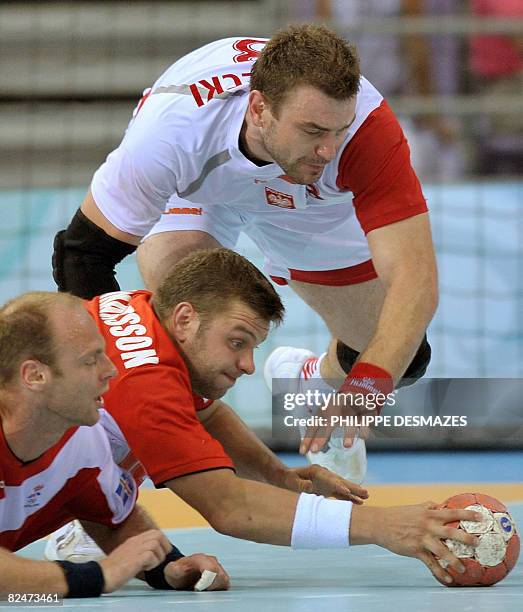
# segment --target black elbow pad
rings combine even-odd
[[[92,222],[78,209],[67,229],[59,231],[55,237],[53,246],[54,250],[52,258],[53,277],[60,291],[69,292],[79,297],[89,299],[100,294],[120,290],[115,277],[115,266],[128,255],[135,251],[137,247],[113,238]]]

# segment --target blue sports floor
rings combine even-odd
[[[441,611],[499,612],[523,610],[523,557],[509,576],[495,587],[451,589],[439,585],[420,561],[397,556],[375,546],[359,547],[345,551],[293,551],[288,548],[257,544],[222,536],[206,528],[166,530],[170,538],[186,552],[204,552],[216,555],[232,577],[232,588],[229,592],[207,593],[152,591],[135,580],[116,593],[92,600],[65,600],[64,608],[84,610],[165,610],[169,609],[214,612],[256,611],[317,612],[321,610],[376,612],[395,610],[400,612]],[[367,483],[371,496],[384,491],[411,492],[420,489],[435,501],[444,501],[437,497],[443,485],[451,485],[455,493],[472,490],[488,493],[497,487],[508,492],[509,499],[504,499],[519,525],[523,527],[523,452],[472,452],[463,453],[376,453],[369,456],[369,472]],[[23,552],[29,556],[41,558],[44,542],[40,540]],[[283,456],[289,464],[296,464],[301,460],[292,456]]]

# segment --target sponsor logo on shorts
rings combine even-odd
[[[287,209],[295,209],[294,200],[292,195],[286,194],[273,189],[266,186],[265,191],[267,202],[270,205],[276,206]]]
[[[167,210],[164,214],[183,215],[202,215],[202,208],[190,207],[174,207]]]

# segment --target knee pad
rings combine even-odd
[[[420,378],[424,375],[431,359],[431,348],[429,343],[425,334],[421,344],[402,378],[397,384],[397,388],[414,384]],[[346,374],[348,374],[359,356],[360,353],[338,340],[336,350],[338,362]]]
[[[86,217],[79,208],[66,230],[62,230],[57,233],[54,240],[54,250],[52,259],[53,275],[59,291],[68,291],[79,297],[90,299],[99,294],[120,290],[115,277],[115,266],[126,256],[137,250],[135,246],[120,241],[108,235],[100,228]]]
[[[338,340],[337,343],[336,352],[338,361],[341,367],[346,374],[348,374],[352,368],[360,353],[343,343],[342,341]]]
[[[430,362],[432,352],[425,333],[425,335],[418,350],[403,376],[401,380],[397,383],[397,388],[408,386],[413,384],[424,375]]]

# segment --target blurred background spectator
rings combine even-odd
[[[458,93],[460,86],[460,58],[462,50],[461,41],[455,37],[443,34],[429,35],[411,33],[400,36],[395,32],[379,32],[358,31],[358,23],[367,18],[383,18],[384,25],[390,18],[417,17],[436,15],[452,15],[460,12],[463,3],[451,0],[309,0],[296,3],[294,17],[298,20],[312,19],[332,24],[358,47],[361,60],[362,73],[372,82],[385,97],[408,95],[414,96],[449,95]],[[450,115],[437,113],[408,116],[402,113],[401,106],[393,106],[410,143],[413,164],[421,179],[442,181],[459,179],[465,173],[465,150],[462,139],[460,120]]]
[[[470,53],[471,89],[472,93],[494,96],[507,95],[517,95],[522,101],[523,87],[523,35],[477,34],[470,38]],[[522,172],[523,164],[523,112],[520,107],[520,114],[508,113],[499,113],[488,115],[482,115],[472,128],[477,146],[477,170],[483,174],[505,174]],[[470,4],[472,15],[478,17],[523,18],[523,0],[471,0]]]

